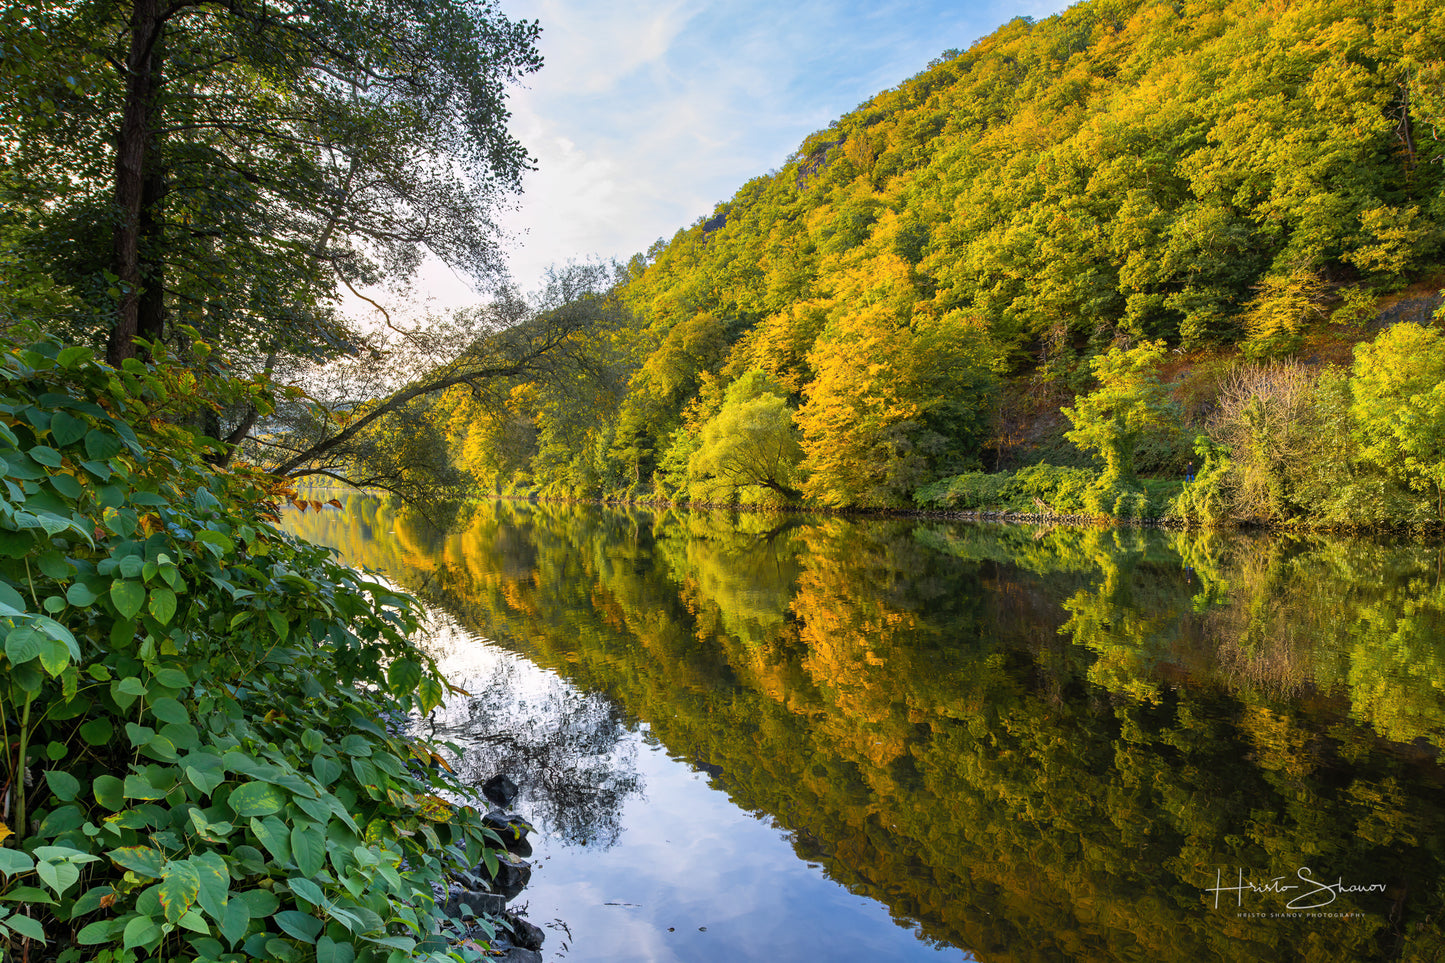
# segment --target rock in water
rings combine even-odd
[[[539,927],[522,918],[509,913],[504,917],[505,923],[512,933],[513,941],[516,945],[531,950],[540,950],[545,939],[545,932]]]
[[[528,862],[512,854],[504,852],[499,854],[496,875],[490,875],[485,861],[474,868],[473,872],[485,878],[489,878],[492,889],[509,900],[517,896],[530,880],[531,866]]]
[[[499,807],[510,808],[515,800],[519,790],[517,784],[504,774],[497,774],[483,784],[482,791],[484,796]]]
[[[504,955],[494,958],[500,963],[542,963],[542,956],[536,951],[517,946],[511,946]]]
[[[508,852],[524,857],[532,855],[532,847],[526,836],[534,829],[524,818],[517,814],[493,810],[483,817],[484,824],[495,831],[501,837]]]
[[[507,898],[498,894],[456,887],[449,891],[447,900],[443,908],[444,915],[452,919],[461,919],[485,915],[498,916],[504,911]],[[464,905],[470,908],[470,914],[463,911]]]

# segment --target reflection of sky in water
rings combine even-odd
[[[607,961],[929,961],[970,959],[958,949],[936,950],[893,921],[880,903],[854,895],[825,877],[820,867],[799,860],[788,836],[767,818],[740,810],[700,772],[670,756],[644,730],[625,724],[601,696],[585,694],[558,676],[470,634],[445,615],[435,613],[428,646],[448,678],[471,695],[452,698],[433,720],[437,736],[465,746],[461,770],[479,782],[501,768],[523,785],[517,808],[536,825],[533,881],[513,905],[526,906],[528,919],[549,929],[543,958]],[[558,771],[546,776],[509,767],[522,759]]]

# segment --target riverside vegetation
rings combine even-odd
[[[407,280],[427,249],[482,280],[498,267],[489,212],[529,162],[505,130],[504,85],[538,67],[535,24],[511,23],[484,4],[405,0],[392,4],[64,4],[41,0],[0,10],[0,109],[14,121],[0,165],[0,380],[0,619],[4,619],[0,938],[7,958],[373,960],[476,955],[438,920],[432,884],[497,850],[475,814],[433,795],[455,785],[431,747],[387,733],[377,718],[434,705],[446,686],[408,640],[410,602],[280,535],[266,516],[284,477],[324,476],[407,492],[434,490],[845,507],[1030,503],[1054,511],[1157,515],[1170,493],[1136,479],[1200,462],[1198,481],[1172,503],[1182,518],[1423,526],[1445,518],[1440,332],[1432,323],[1371,327],[1392,298],[1437,287],[1445,199],[1445,25],[1431,0],[1295,0],[1267,7],[1235,0],[1093,0],[1040,23],[1017,19],[806,139],[781,170],[752,181],[710,215],[616,270],[567,268],[534,304],[508,292],[486,307],[366,335],[336,310],[343,291]],[[1305,362],[1360,341],[1349,371]]]
[[[273,515],[295,476],[332,452],[354,454],[386,403],[358,413],[314,374],[306,382],[326,403],[293,386],[320,362],[386,353],[337,310],[339,291],[406,280],[425,247],[481,279],[498,270],[489,211],[529,162],[503,125],[506,83],[538,67],[536,23],[511,23],[486,5],[433,0],[390,3],[34,3],[0,9],[0,110],[8,120],[0,160],[0,930],[0,958],[9,961],[375,961],[480,959],[489,925],[461,930],[442,913],[450,878],[480,866],[495,873],[503,849],[437,746],[404,734],[400,720],[438,705],[448,686],[410,637],[419,615],[412,599],[279,532]],[[537,356],[524,323],[501,339],[465,338],[452,383],[526,365]],[[398,452],[370,442],[378,462]]]
[[[172,421],[205,396],[242,393],[264,409],[264,392],[130,359],[118,370],[94,361],[91,348],[48,343],[0,356],[0,451],[7,495],[0,513],[0,615],[6,625],[0,687],[5,815],[0,838],[0,943],[7,959],[382,960],[455,958],[459,942],[437,909],[433,886],[481,861],[495,866],[502,843],[476,810],[441,799],[467,793],[433,745],[385,730],[387,715],[427,711],[441,701],[447,685],[409,639],[417,617],[411,599],[334,562],[329,552],[285,536],[266,518],[276,480],[250,469],[219,470],[204,460],[215,444]]]
[[[1439,299],[1445,160],[1445,29],[1433,3],[1295,0],[1267,7],[1225,0],[1094,0],[1037,23],[1018,18],[806,138],[781,169],[756,178],[691,226],[634,258],[590,297],[592,368],[553,385],[514,379],[507,391],[452,391],[426,417],[459,484],[470,491],[741,506],[923,507],[1320,525],[1438,526],[1442,521]],[[1180,485],[1192,460],[1198,483]]]

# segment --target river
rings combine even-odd
[[[641,511],[510,502],[483,505],[445,531],[359,496],[340,510],[289,516],[286,526],[413,591],[430,606],[425,644],[461,689],[423,728],[463,747],[462,770],[478,782],[504,770],[523,784],[519,808],[538,825],[533,880],[520,898],[530,920],[548,930],[547,961],[1369,960],[1445,958],[1445,769],[1445,587],[1440,543],[1096,528],[1003,526],[949,521]]]

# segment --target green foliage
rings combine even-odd
[[[968,510],[1003,507],[1012,478],[1006,473],[967,472],[945,478],[920,488],[914,495],[914,502],[923,507]]]
[[[891,309],[877,301],[861,311],[842,314],[836,326],[821,337],[809,359],[819,376],[808,388],[797,419],[803,433],[805,493],[827,505],[900,505],[912,490],[938,476],[977,464],[977,453],[984,436],[987,410],[995,389],[996,348],[974,319],[953,315],[940,320],[921,318],[909,328],[877,321]],[[864,368],[858,358],[870,359]]]
[[[1080,514],[1086,510],[1086,493],[1096,478],[1096,473],[1086,469],[1054,466],[1046,464],[1040,464],[1020,469],[1013,474],[1013,485],[1018,492],[1031,500],[1038,499],[1058,514]]]
[[[1100,512],[1090,494],[1098,488],[1099,476],[1095,470],[1041,463],[1009,473],[966,473],[946,478],[919,489],[914,495],[914,502],[921,507],[1003,511],[1030,514],[1080,515]]]
[[[1438,330],[1404,322],[1386,329],[1374,342],[1358,345],[1351,383],[1352,402],[1350,411],[1358,426],[1362,459],[1417,491],[1427,492],[1436,507],[1437,521],[1445,523],[1445,339]]]
[[[186,410],[240,395],[264,406],[267,390],[129,360],[118,370],[94,363],[91,348],[44,344],[0,356],[0,632],[0,725],[4,731],[3,780],[13,793],[12,819],[0,852],[0,900],[26,909],[0,917],[0,936],[14,953],[21,936],[62,948],[60,960],[441,960],[455,958],[432,888],[497,842],[472,809],[439,805],[434,792],[464,793],[429,744],[390,732],[384,722],[438,705],[446,689],[433,664],[408,641],[418,617],[409,598],[337,564],[326,550],[294,541],[256,514],[272,495],[264,475],[209,467],[206,442],[181,424]]]
[[[409,279],[426,251],[474,277],[494,278],[500,265],[489,217],[499,196],[517,188],[528,155],[506,130],[504,90],[512,80],[539,67],[535,23],[511,22],[489,5],[409,0],[389,5],[304,2],[294,10],[248,2],[212,7],[134,3],[82,6],[44,1],[8,8],[0,22],[0,108],[17,123],[0,164],[9,242],[88,309],[65,318],[72,340],[105,339],[112,324],[123,333],[112,345],[112,360],[131,354],[133,336],[180,343],[178,324],[190,324],[239,363],[269,368],[277,356],[334,357],[364,338],[336,314],[336,303],[347,288]]]
[[[692,500],[708,504],[758,503],[760,497],[790,502],[798,498],[798,465],[804,458],[793,416],[778,385],[761,370],[747,373],[728,388],[721,411],[702,427],[694,453],[688,458],[689,495]]]
[[[997,374],[1067,385],[1080,355],[1110,344],[1161,340],[1186,351],[1243,344],[1260,357],[1288,353],[1340,298],[1338,323],[1356,324],[1370,315],[1369,294],[1424,277],[1438,260],[1445,214],[1445,142],[1424,132],[1445,128],[1445,34],[1428,3],[1388,0],[1367,7],[1345,0],[1292,0],[1270,7],[1206,0],[1184,10],[1163,4],[1093,0],[1038,22],[1017,18],[956,57],[945,58],[806,138],[780,171],[750,180],[717,210],[634,259],[617,293],[636,316],[625,388],[614,402],[580,407],[595,424],[590,432],[568,433],[524,471],[568,485],[678,491],[701,425],[718,413],[716,386],[754,368],[768,371],[785,390],[804,436],[807,497],[831,505],[899,505],[919,486],[978,466]],[[1132,463],[1109,471],[1176,473],[1189,457],[1188,441],[1168,433],[1135,437]],[[983,343],[988,357],[957,384],[935,359]],[[1069,459],[1062,443],[1025,446],[1018,461]],[[1191,417],[1206,413],[1214,388],[1206,383],[1188,401]],[[593,433],[611,436],[600,456]]]
[[[1287,273],[1265,276],[1258,286],[1258,293],[1245,310],[1244,319],[1249,336],[1246,352],[1255,357],[1282,355],[1299,347],[1305,327],[1327,317],[1325,306],[1327,295],[1324,281],[1311,266],[1296,266]]]
[[[1170,514],[1187,522],[1209,526],[1225,525],[1237,520],[1233,512],[1230,479],[1232,466],[1226,450],[1210,441],[1209,437],[1201,435],[1196,440],[1195,452],[1200,461],[1193,483],[1185,484],[1170,506]]]
[[[1080,448],[1100,454],[1105,463],[1102,481],[1106,489],[1133,483],[1135,447],[1144,433],[1178,431],[1179,409],[1159,380],[1155,368],[1166,352],[1162,342],[1152,342],[1130,349],[1115,348],[1093,360],[1090,365],[1100,385],[1096,390],[1079,399],[1074,407],[1061,409],[1075,427],[1065,436]]]
[[[1378,301],[1376,294],[1368,288],[1357,286],[1351,286],[1340,292],[1338,305],[1331,312],[1330,319],[1332,323],[1352,328],[1361,328],[1379,314]]]

